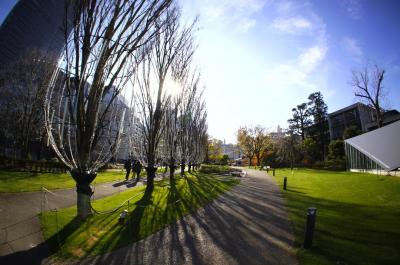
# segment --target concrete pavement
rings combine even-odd
[[[279,189],[273,179],[264,172],[246,169],[247,177],[243,178],[240,184],[204,208],[184,218],[167,228],[140,241],[115,251],[76,262],[76,264],[105,264],[109,265],[132,264],[216,264],[220,265],[245,264],[280,264],[285,265],[298,264],[295,256],[294,239]],[[71,264],[70,260],[64,264]]]

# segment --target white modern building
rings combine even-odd
[[[391,124],[367,133],[345,140],[345,150],[348,163],[348,169],[351,171],[392,174],[396,174],[400,169],[400,120]]]

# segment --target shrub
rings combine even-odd
[[[220,174],[225,174],[229,173],[233,171],[240,171],[239,169],[235,169],[225,165],[217,165],[203,164],[200,169],[199,172],[207,174],[213,174],[211,173]]]
[[[332,159],[325,161],[316,161],[313,166],[313,168],[318,169],[330,170],[337,171],[345,170],[346,168],[346,161],[343,159],[335,158],[337,159]]]
[[[330,158],[328,159],[341,159],[345,156],[344,145],[344,141],[342,140],[335,140],[331,141],[328,147],[329,151],[328,157]]]

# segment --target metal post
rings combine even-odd
[[[307,220],[305,232],[304,244],[304,248],[307,249],[312,247],[313,234],[314,234],[316,218],[317,208],[311,207],[307,209]]]
[[[40,201],[41,205],[41,214],[43,215],[44,210],[44,206],[42,205],[44,205],[44,201],[43,196],[44,198],[43,194],[44,190],[43,189],[43,185],[41,188],[41,195],[40,193],[41,197],[41,203]]]
[[[130,202],[128,199],[127,205],[128,217],[128,229],[129,235],[132,235],[131,230],[131,219],[129,214],[129,210]]]
[[[287,188],[287,177],[285,176],[284,178],[283,189],[286,190]]]
[[[60,238],[58,218],[58,211],[59,210],[55,209],[56,221],[57,240],[58,242],[59,248],[61,248]]]

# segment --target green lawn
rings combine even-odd
[[[29,172],[17,172],[0,170],[0,193],[11,192],[16,192],[39,191],[42,186],[48,189],[58,189],[71,188],[75,186],[75,183],[69,173],[37,173],[37,174]],[[115,171],[100,172],[93,183],[99,183],[110,182],[125,178],[125,170],[123,173],[119,170]]]
[[[275,178],[282,190],[283,176],[288,176],[288,189],[283,192],[286,204],[295,233],[296,245],[299,249],[297,253],[301,264],[321,264],[325,265],[336,264],[400,264],[400,177],[380,176],[368,174],[344,172],[335,172],[301,169],[303,170],[295,170],[293,174],[290,170],[277,170]],[[306,209],[311,206],[317,207],[316,227],[312,249],[306,250],[301,248],[304,238],[304,231],[306,216]]]
[[[104,211],[115,208],[131,198],[130,202],[114,213],[101,215],[96,214],[83,222],[75,218],[76,212],[76,207],[64,209],[58,212],[47,212],[41,216],[42,223],[44,230],[44,235],[52,251],[56,253],[56,257],[61,259],[80,258],[114,250],[143,238],[160,230],[168,225],[209,202],[238,183],[238,179],[227,177],[222,180],[218,177],[200,174],[196,176],[187,174],[186,178],[177,177],[175,185],[170,185],[167,179],[155,183],[155,188],[150,197],[143,193],[145,186],[137,187],[113,196],[95,201],[93,207],[97,210]],[[123,226],[118,223],[118,216],[123,209],[129,209],[128,222]]]

